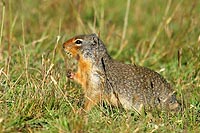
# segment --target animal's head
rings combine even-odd
[[[103,43],[98,37],[96,34],[91,34],[87,35],[79,35],[72,38],[65,42],[63,45],[64,50],[69,54],[70,54],[75,58],[76,58],[78,61],[81,56],[84,59],[94,61],[99,60],[103,55],[107,54],[107,51]]]

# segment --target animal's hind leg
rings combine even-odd
[[[120,103],[125,110],[133,110],[137,112],[139,114],[141,114],[143,107],[143,102],[139,99],[135,97],[134,98],[128,97],[122,96],[124,95],[119,95],[118,98]]]
[[[139,114],[141,115],[144,111],[144,102],[141,96],[135,95],[133,95],[132,101],[133,105],[132,103],[132,108]]]

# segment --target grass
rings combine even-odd
[[[0,2],[0,24],[1,28],[0,47],[0,132],[107,132],[200,132],[200,41],[199,39],[200,35],[200,2],[197,0],[192,1],[186,0],[170,0],[166,1],[160,0],[152,0],[144,1],[140,0],[128,1],[129,3],[122,1],[113,1],[109,0],[91,1],[60,0],[59,2],[55,0],[47,1],[34,0],[18,1],[9,0]],[[137,116],[135,113],[131,114],[115,108],[111,109],[98,106],[93,109],[88,115],[88,124],[86,124],[79,112],[82,106],[82,93],[80,85],[67,80],[66,73],[65,55],[62,50],[62,43],[74,35],[93,32],[100,32],[102,40],[104,41],[110,54],[118,60],[127,63],[134,63],[148,67],[161,73],[174,87],[177,92],[177,96],[184,106],[183,111],[177,114],[166,112],[158,114],[152,111],[152,116]],[[61,36],[60,40],[57,39]]]

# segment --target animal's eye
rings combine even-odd
[[[79,46],[82,44],[82,40],[78,39],[74,42]]]

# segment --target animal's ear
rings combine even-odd
[[[99,43],[99,39],[97,35],[96,34],[93,36],[93,40],[94,44],[92,45],[97,45]]]

